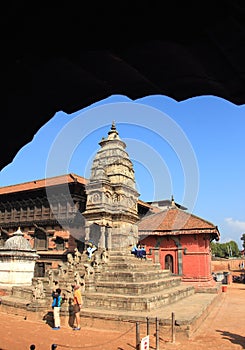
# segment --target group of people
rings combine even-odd
[[[74,287],[73,285],[73,302],[74,320],[74,324],[73,329],[76,330],[80,330],[80,312],[83,302],[81,293],[81,289],[79,285],[75,285]],[[63,300],[62,299],[61,290],[60,288],[55,288],[52,293],[52,305],[53,313],[54,325],[53,329],[55,330],[59,330],[60,328],[60,311]],[[88,260],[91,260],[94,253],[97,249],[97,246],[91,242],[88,242],[87,247]],[[56,286],[57,287],[57,283]]]
[[[137,258],[146,259],[146,250],[144,245],[136,244],[135,244],[131,250],[131,254],[134,254]]]
[[[240,264],[239,262],[239,267],[240,269],[244,269],[245,265],[243,260]]]
[[[74,321],[73,330],[79,330],[81,329],[80,322],[80,312],[83,302],[81,293],[81,289],[79,285],[75,285],[73,288],[73,301]],[[52,299],[53,297],[52,304],[54,322],[54,326],[53,329],[55,330],[59,330],[60,328],[60,311],[62,303],[61,289],[60,288],[56,288],[52,293]]]
[[[81,330],[80,321],[80,312],[83,302],[81,293],[81,289],[79,285],[75,285],[73,288],[73,303],[74,317],[74,321],[73,330]],[[52,293],[52,307],[53,311],[54,325],[53,330],[59,330],[61,326],[60,323],[60,312],[61,306],[63,301],[60,288],[56,288]],[[144,246],[139,244],[135,244],[130,252],[138,258],[145,259],[146,257],[146,251]],[[98,249],[95,245],[89,242],[87,249],[88,259],[91,260],[93,253]]]

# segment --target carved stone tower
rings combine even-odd
[[[94,158],[91,170],[91,175],[88,183],[86,187],[87,198],[86,209],[83,214],[86,220],[86,241],[91,240],[101,248],[105,248],[109,250],[115,250],[128,248],[130,244],[135,244],[138,240],[138,228],[136,224],[138,220],[137,203],[139,195],[135,187],[135,179],[133,165],[125,149],[126,145],[120,138],[114,122],[113,122],[107,138],[102,138],[99,144],[101,147]]]

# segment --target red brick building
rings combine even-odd
[[[181,209],[172,201],[171,205],[155,214],[148,215],[141,219],[138,225],[140,243],[145,245],[148,256],[161,264],[162,269],[170,269],[175,275],[181,275],[183,281],[193,283],[197,286],[205,286],[214,285],[211,268],[211,259],[210,242],[213,240],[219,240],[220,236],[217,226],[201,218],[187,212]]]

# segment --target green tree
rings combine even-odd
[[[243,234],[242,235],[241,239],[243,242],[243,244],[242,245],[245,250],[245,233]]]
[[[240,255],[240,251],[236,242],[235,241],[232,241],[225,243],[211,242],[211,251],[213,256],[224,258],[235,257],[239,257]]]
[[[241,255],[241,254],[237,244],[235,241],[231,241],[227,244],[229,244],[231,255],[229,256],[238,257]]]
[[[223,248],[222,244],[215,242],[211,242],[211,251],[213,256],[218,257],[225,257],[225,252]]]

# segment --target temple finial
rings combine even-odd
[[[108,133],[109,137],[118,138],[118,132],[115,125],[115,121],[113,119],[112,123],[111,128]],[[110,136],[111,135],[113,136]]]
[[[115,121],[114,119],[112,122],[111,130],[116,130]]]
[[[19,226],[17,230],[17,231],[14,232],[14,235],[23,235],[25,234],[21,231],[20,226]]]

